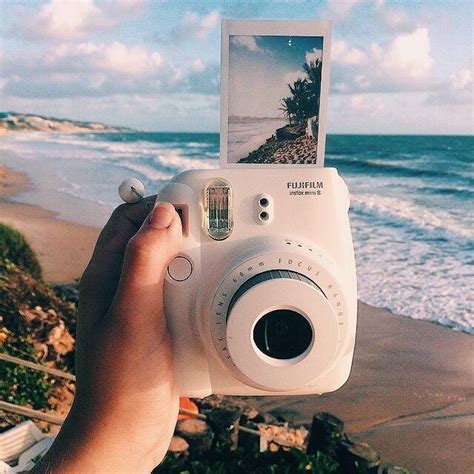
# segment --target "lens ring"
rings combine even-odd
[[[253,340],[258,349],[265,355],[274,359],[285,360],[293,359],[301,355],[310,347],[313,340],[313,330],[311,325],[307,319],[298,312],[288,309],[277,309],[263,315],[257,322],[253,330]]]

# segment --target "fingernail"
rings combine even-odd
[[[175,210],[173,206],[169,203],[165,202],[157,202],[154,207],[149,216],[149,225],[154,228],[159,229],[163,229],[167,228],[171,225],[174,215]]]

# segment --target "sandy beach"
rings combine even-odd
[[[44,280],[53,283],[60,283],[69,282],[79,277],[88,263],[100,229],[77,224],[59,219],[55,213],[37,206],[14,202],[10,198],[30,188],[31,184],[28,176],[0,166],[0,221],[12,226],[24,235],[38,255],[42,266]]]
[[[253,404],[296,423],[310,423],[312,415],[319,411],[329,411],[345,420],[347,431],[357,439],[371,444],[380,454],[385,462],[392,462],[421,473],[471,473],[474,462],[471,448],[474,440],[474,364],[473,360],[474,340],[471,336],[429,322],[417,321],[360,303],[356,351],[352,374],[346,385],[335,393],[322,396],[251,398]],[[22,174],[0,167],[0,221],[13,226],[24,234],[38,254],[47,282],[67,282],[79,277],[88,261],[98,234],[98,229],[69,222],[57,218],[55,213],[36,206],[16,203],[11,198],[30,187],[30,181]]]

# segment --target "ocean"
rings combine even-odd
[[[473,161],[474,137],[442,136],[368,136],[335,135],[327,137],[326,166],[336,166],[351,190],[351,217],[357,262],[359,298],[365,302],[412,318],[433,321],[448,327],[474,334],[474,284],[473,271],[474,251]],[[219,134],[193,133],[153,133],[135,132],[94,134],[28,133],[11,134],[1,137],[2,163],[30,175],[35,189],[14,198],[19,201],[36,204],[57,211],[61,217],[89,225],[102,226],[113,208],[120,203],[116,188],[125,177],[135,176],[142,180],[150,193],[155,192],[175,174],[184,169],[218,168],[219,150]]]

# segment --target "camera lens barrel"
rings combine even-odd
[[[229,305],[226,321],[227,350],[235,366],[245,378],[246,382],[256,387],[274,391],[288,390],[306,385],[327,368],[335,354],[338,338],[338,325],[332,309],[325,295],[315,282],[296,272],[285,270],[272,270],[256,275],[244,283],[236,292]]]

